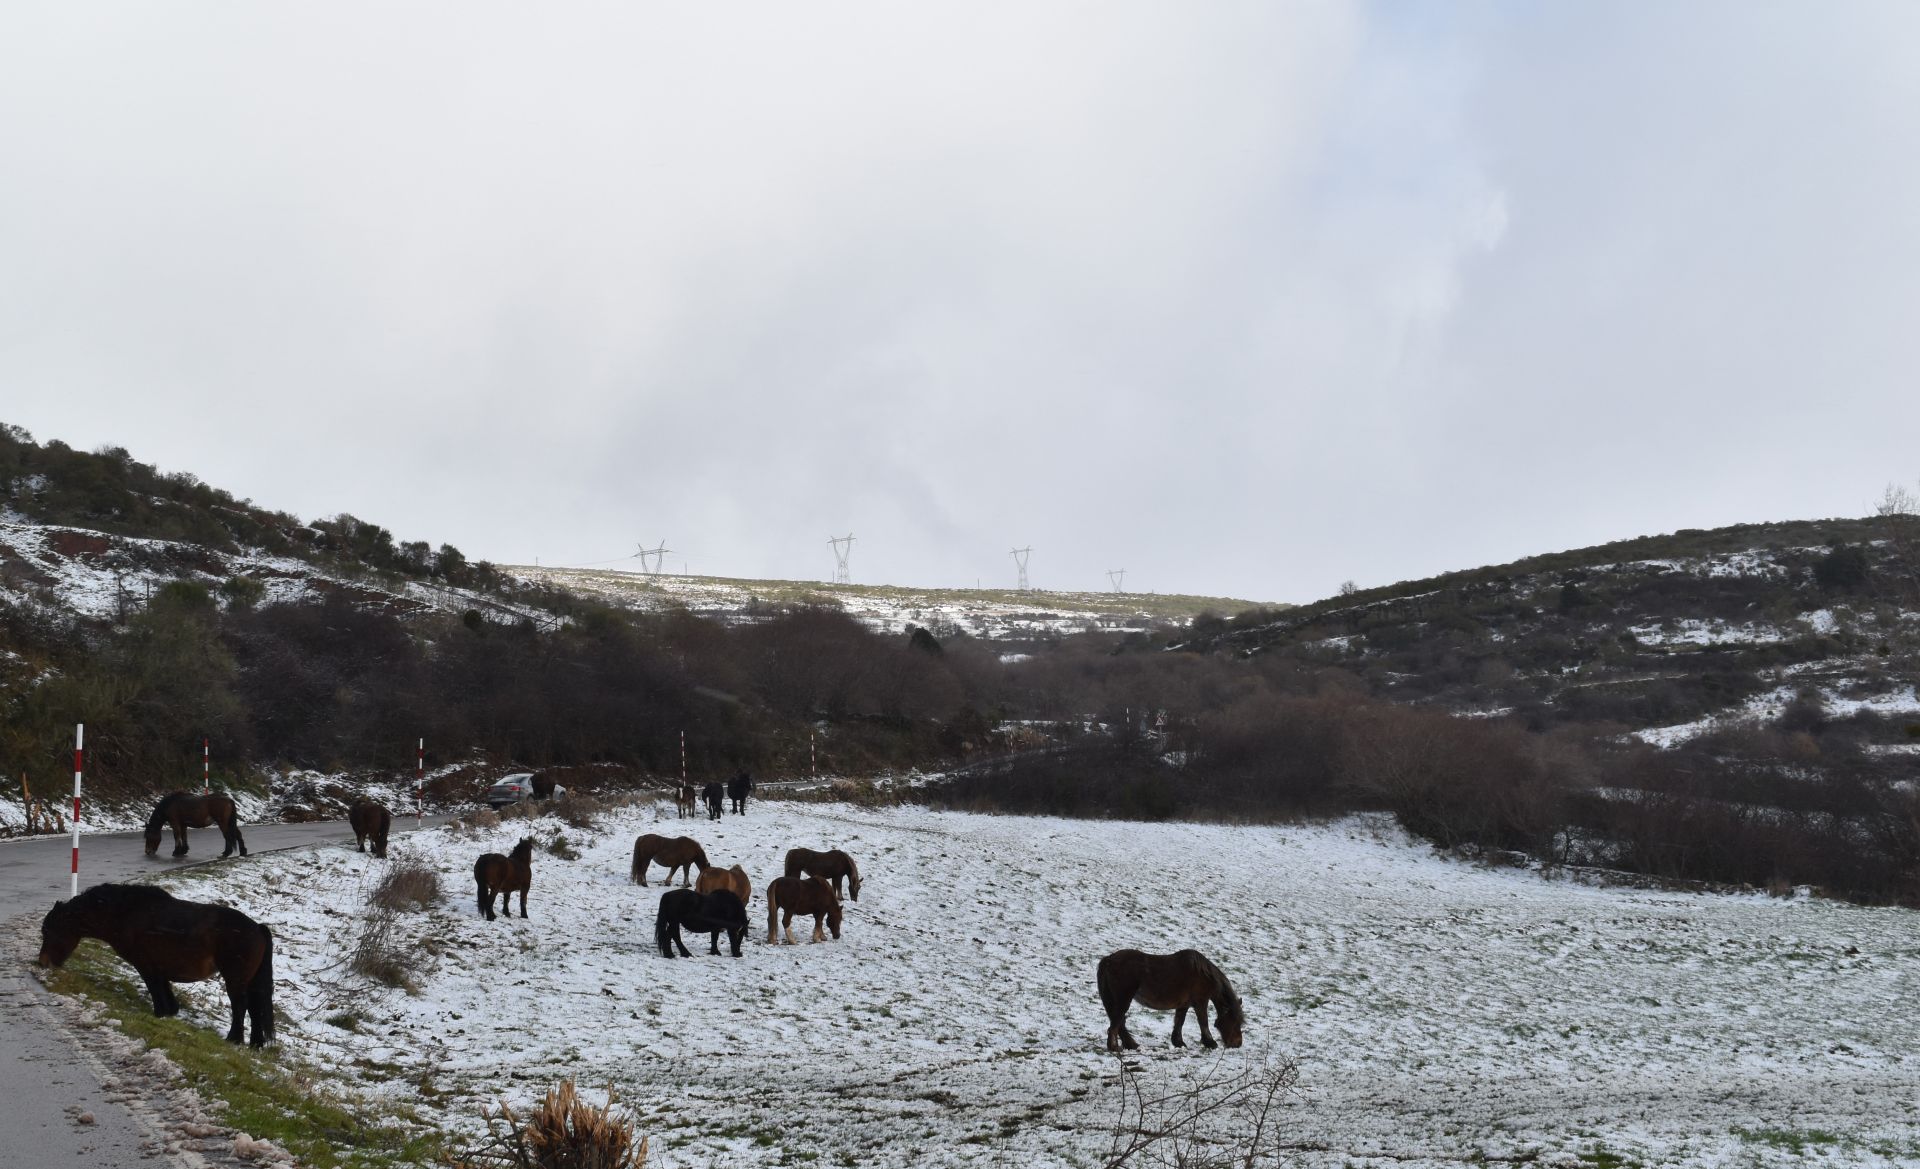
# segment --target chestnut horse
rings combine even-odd
[[[474,875],[476,880],[478,908],[487,920],[494,920],[493,899],[496,894],[500,897],[501,915],[511,918],[511,894],[517,891],[520,895],[520,917],[527,918],[527,896],[530,885],[533,838],[524,836],[508,855],[485,853],[475,862]]]
[[[651,833],[636,838],[630,868],[630,882],[648,886],[647,873],[649,865],[656,862],[668,868],[666,882],[670,885],[675,871],[681,870],[683,888],[689,884],[695,867],[704,872],[710,865],[702,848],[697,841],[685,836],[670,838]]]
[[[701,893],[686,889],[673,889],[662,895],[656,919],[656,942],[664,958],[674,958],[673,948],[677,945],[681,957],[691,957],[681,937],[682,927],[694,933],[711,934],[710,955],[719,955],[719,936],[724,931],[728,936],[733,957],[742,957],[742,943],[749,927],[744,903],[729,890],[723,889],[710,893]]]
[[[747,873],[737,864],[724,871],[715,865],[701,871],[694,884],[695,892],[707,893],[723,889],[730,891],[738,897],[743,905],[749,904],[751,899],[751,886]]]
[[[360,851],[366,851],[366,842],[371,838],[373,855],[378,858],[385,858],[392,816],[384,806],[376,802],[364,800],[354,804],[349,811],[349,823],[356,836],[356,848]]]
[[[273,938],[268,928],[232,908],[177,900],[164,890],[148,886],[104,884],[91,887],[70,900],[57,902],[43,920],[39,965],[62,966],[85,936],[100,939],[137,970],[152,997],[155,1015],[168,1018],[181,1010],[170,983],[200,981],[219,975],[225,985],[232,1015],[226,1040],[237,1044],[243,1040],[243,1019],[251,1021],[251,1046],[260,1047],[273,1038]]]
[[[684,782],[676,786],[675,797],[675,803],[679,818],[685,819],[695,815],[698,800],[696,789],[690,782]]]
[[[1215,1007],[1221,1038],[1227,1048],[1241,1047],[1244,1021],[1241,1001],[1224,974],[1212,962],[1194,950],[1186,949],[1170,955],[1150,955],[1134,949],[1120,949],[1100,960],[1097,970],[1097,989],[1110,1021],[1106,1042],[1107,1050],[1134,1049],[1138,1046],[1125,1024],[1126,1013],[1135,1000],[1147,1008],[1175,1011],[1172,1044],[1184,1048],[1182,1029],[1188,1009],[1194,1010],[1204,1048],[1217,1046],[1208,1029],[1206,1010],[1210,1001]]]
[[[776,879],[767,886],[766,897],[768,904],[768,944],[780,941],[780,928],[784,927],[786,944],[795,944],[791,924],[794,916],[813,916],[815,920],[812,942],[825,941],[822,925],[823,919],[836,941],[841,937],[842,913],[840,900],[831,884],[817,876],[800,877],[784,876]]]
[[[851,900],[858,902],[861,880],[856,864],[848,854],[838,849],[822,852],[804,848],[795,848],[788,851],[785,858],[784,875],[796,878],[804,874],[825,878],[832,882],[836,894],[840,894],[842,878],[846,879]]]
[[[175,791],[164,796],[157,804],[145,828],[145,852],[148,857],[156,855],[164,829],[171,827],[176,844],[172,854],[176,858],[188,854],[187,829],[218,825],[226,844],[222,857],[231,856],[237,847],[241,856],[249,855],[238,826],[237,809],[229,797],[221,793],[193,794],[183,791]]]

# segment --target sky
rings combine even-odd
[[[1127,589],[1287,602],[1643,534],[1744,522],[1866,514],[1886,483],[1920,480],[1920,7],[1902,3],[1068,3],[84,5],[16,0],[0,11],[0,419],[86,450],[108,445],[308,520],[343,512],[498,563],[638,567],[637,547],[666,543],[668,569],[737,577],[831,578],[830,537],[852,534],[855,582],[1010,587],[1024,546],[1036,588],[1098,589],[1122,568]]]

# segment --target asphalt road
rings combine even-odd
[[[54,1017],[48,994],[29,972],[38,937],[37,923],[54,901],[69,895],[71,838],[64,836],[0,842],[0,927],[9,941],[0,951],[0,1075],[0,1169],[82,1166],[92,1169],[177,1169],[187,1163],[164,1153],[162,1137],[104,1089],[93,1064],[78,1051]],[[106,881],[118,881],[200,863],[236,863],[218,860],[223,841],[216,828],[191,831],[189,857],[174,860],[170,834],[156,858],[145,858],[141,832],[83,836],[81,847],[81,887]],[[352,833],[343,821],[302,824],[249,824],[242,827],[250,851],[261,852],[331,842],[352,842]],[[396,817],[393,827],[396,836],[413,827],[413,820]],[[426,824],[441,823],[446,817],[428,817]],[[91,1124],[75,1119],[89,1114]]]

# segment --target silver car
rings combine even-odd
[[[516,773],[504,777],[489,788],[482,800],[496,811],[505,806],[532,798],[534,794],[533,773]]]

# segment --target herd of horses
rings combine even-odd
[[[273,1038],[273,937],[268,927],[231,908],[177,900],[160,888],[102,883],[55,905],[42,921],[41,966],[60,966],[84,937],[102,940],[141,975],[159,1017],[179,1013],[171,983],[222,979],[232,1011],[227,1041],[242,1042],[244,1021],[252,1026],[247,1041],[257,1048]],[[1224,1046],[1240,1047],[1244,1022],[1242,1003],[1227,977],[1215,964],[1191,948],[1161,956],[1124,948],[1101,958],[1096,971],[1097,993],[1110,1021],[1105,1046],[1114,1051],[1139,1047],[1124,1021],[1132,1004],[1174,1012],[1172,1045],[1185,1047],[1182,1031],[1188,1011],[1194,1012],[1204,1048],[1217,1046],[1207,1022],[1209,1005]],[[723,933],[737,959],[749,926],[750,879],[741,865],[719,868],[692,837],[647,833],[634,842],[628,880],[645,888],[650,867],[664,867],[667,885],[656,914],[655,942],[663,957],[691,957],[682,932],[710,935],[710,955],[719,955]],[[862,883],[855,859],[842,850],[791,849],[785,855],[782,874],[766,885],[768,944],[794,943],[794,917],[813,917],[812,941],[841,938],[844,895],[858,902]],[[175,833],[174,857],[187,855],[187,828],[218,825],[227,846],[221,856],[247,855],[232,800],[222,794],[174,792],[159,800],[145,830],[145,855],[155,855],[167,827]],[[485,853],[474,864],[478,910],[486,920],[495,920],[494,899],[509,919],[512,893],[520,894],[520,917],[526,920],[533,842],[528,836],[506,854]],[[361,801],[348,812],[357,848],[384,859],[392,815],[376,801]],[[754,782],[743,772],[725,787],[737,814],[743,813]],[[712,782],[705,790],[711,818],[720,818],[722,785]],[[692,785],[683,783],[675,796],[683,817],[692,813]]]

